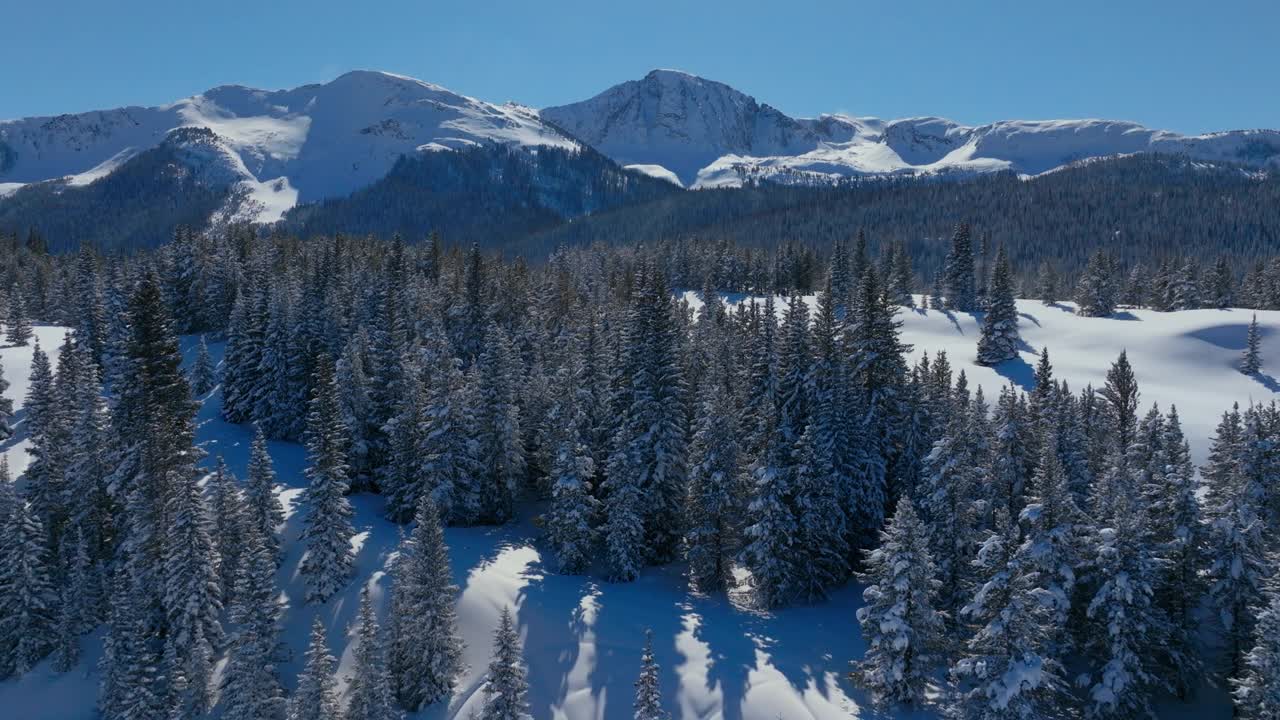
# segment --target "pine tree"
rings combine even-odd
[[[191,367],[189,381],[195,396],[200,397],[210,392],[217,385],[216,372],[204,336],[201,334],[196,356]]]
[[[374,412],[369,377],[367,371],[369,339],[364,328],[357,328],[348,340],[336,365],[336,377],[339,390],[343,419],[349,435],[348,458],[352,480],[352,490],[368,489],[372,485],[374,469],[370,455],[377,431],[374,425]]]
[[[561,442],[552,469],[552,499],[546,526],[549,539],[555,551],[560,572],[568,574],[579,574],[589,566],[597,534],[594,525],[599,503],[592,493],[592,484],[595,471],[594,462],[589,449],[578,431],[582,420],[579,416],[570,422],[570,428]],[[581,411],[576,411],[575,415],[581,415]]]
[[[316,375],[316,391],[308,418],[307,447],[310,463],[306,471],[308,486],[304,494],[304,502],[307,508],[302,536],[308,550],[299,569],[307,581],[307,602],[324,602],[345,585],[351,574],[353,555],[350,542],[355,533],[351,523],[352,509],[345,495],[348,489],[345,444],[346,431],[341,418],[331,359],[321,358]]]
[[[1263,597],[1256,611],[1256,622],[1255,643],[1250,651],[1244,656],[1241,676],[1232,679],[1236,715],[1245,720],[1273,720],[1280,717],[1280,583],[1273,582]]]
[[[946,259],[944,272],[946,295],[946,308],[959,312],[971,312],[978,309],[975,282],[974,262],[970,226],[962,222],[957,225],[952,238],[952,248]]]
[[[344,720],[399,720],[400,714],[395,708],[383,645],[383,640],[369,593],[368,585],[362,589],[358,617],[354,631],[358,641],[354,653],[354,663],[347,687],[348,703],[343,716]]]
[[[391,608],[389,665],[393,687],[400,706],[409,711],[415,711],[440,701],[451,693],[461,668],[462,652],[454,606],[457,589],[451,582],[451,570],[437,509],[430,495],[424,495],[415,518],[416,525],[409,543],[402,545],[401,554],[394,565],[394,582]]]
[[[726,387],[713,379],[704,385],[692,444],[687,519],[686,548],[691,584],[701,592],[712,593],[731,587],[733,562],[740,545],[740,527],[743,509],[740,485],[742,471],[735,409],[732,396]]]
[[[978,363],[986,365],[993,365],[1017,356],[1019,339],[1017,327],[1018,313],[1013,294],[1011,273],[1007,256],[1002,246],[997,253],[978,345]]]
[[[634,704],[634,720],[665,720],[671,716],[661,709],[661,691],[659,681],[660,666],[655,661],[653,653],[653,635],[651,630],[646,630],[645,637],[645,644],[642,656],[640,675],[635,683],[636,691],[636,698]]]
[[[3,364],[0,362],[0,443],[12,437],[14,432],[13,423],[14,412],[13,403],[13,399],[4,396],[10,386],[9,382],[4,378],[4,371]]]
[[[244,491],[247,523],[255,528],[269,555],[278,561],[283,558],[277,530],[285,521],[283,509],[275,490],[276,478],[271,457],[267,449],[265,435],[257,429],[250,448],[247,482]]]
[[[515,359],[508,336],[498,324],[491,324],[486,332],[484,349],[477,362],[477,457],[481,459],[482,484],[479,492],[483,505],[482,516],[487,522],[503,523],[513,518],[516,495],[523,483],[526,468],[523,448],[521,442],[519,408],[517,404]]]
[[[749,583],[758,604],[765,608],[779,607],[793,601],[800,593],[802,562],[799,540],[800,531],[795,506],[795,446],[780,432],[769,432],[770,441],[763,456],[750,467],[752,485],[746,516],[752,521],[744,530],[744,546],[741,553],[741,562],[750,572]]]
[[[513,625],[509,608],[503,607],[499,626],[495,632],[494,650],[484,690],[485,706],[480,716],[481,720],[527,720],[530,716],[526,697],[528,685],[517,632]]]
[[[329,652],[325,637],[325,625],[318,615],[313,622],[304,668],[299,676],[297,688],[289,703],[287,718],[291,720],[338,720],[340,714],[336,691],[336,683],[333,676],[336,660]]]
[[[977,626],[951,671],[962,692],[953,715],[964,720],[1029,720],[1033,718],[1070,717],[1070,697],[1062,677],[1064,669],[1051,642],[1062,630],[1052,608],[1057,602],[1036,568],[1026,563],[1034,557],[1036,544],[1030,540],[1019,545],[1018,528],[1003,510],[997,508],[995,526],[975,557],[975,570],[982,579],[971,601],[960,610],[961,617]]]
[[[1110,257],[1100,249],[1090,259],[1081,277],[1076,290],[1076,299],[1079,314],[1089,317],[1106,317],[1114,312],[1116,303],[1116,292],[1114,271]]]
[[[1261,370],[1260,343],[1261,338],[1256,313],[1252,317],[1248,332],[1246,346],[1241,362],[1241,372],[1247,375],[1255,375]]]
[[[1101,528],[1094,565],[1101,583],[1088,606],[1087,615],[1097,626],[1092,635],[1095,652],[1101,665],[1091,679],[1087,712],[1090,717],[1131,717],[1148,714],[1151,689],[1167,685],[1156,670],[1157,651],[1169,632],[1167,619],[1157,606],[1154,597],[1160,562],[1146,542],[1146,517],[1132,495],[1121,492],[1111,501],[1116,505],[1109,526]]]
[[[876,704],[922,704],[937,651],[943,646],[945,635],[943,615],[935,609],[933,600],[940,586],[928,546],[926,532],[909,499],[903,498],[882,537],[880,547],[867,553],[866,569],[860,579],[868,585],[863,594],[865,604],[856,614],[868,649],[863,659],[855,664],[854,678],[869,689]]]
[[[276,558],[269,549],[257,526],[249,523],[243,537],[243,567],[238,579],[231,616],[239,628],[232,641],[225,673],[221,703],[224,718],[228,720],[285,720],[286,704],[277,669],[280,658],[279,625],[281,614],[275,582]]]
[[[164,579],[162,603],[167,619],[167,648],[175,664],[172,671],[181,673],[189,683],[201,680],[207,683],[212,676],[212,667],[206,664],[212,661],[212,649],[221,645],[223,635],[220,620],[222,589],[220,582],[209,514],[195,472],[174,478],[174,485],[167,509],[168,525],[163,547]],[[190,691],[195,698],[208,697],[208,687],[191,686]]]
[[[1059,300],[1058,278],[1054,267],[1052,263],[1045,261],[1040,266],[1036,283],[1035,296],[1046,306],[1053,306]]]
[[[29,318],[27,314],[23,293],[19,292],[12,292],[8,310],[6,342],[14,346],[26,346],[31,338],[33,333]]]
[[[244,499],[234,477],[226,466],[225,462],[220,456],[214,472],[207,481],[208,503],[212,526],[211,531],[217,564],[221,598],[224,605],[229,605],[234,597],[234,588],[242,567],[242,537],[248,517]]]
[[[140,583],[140,579],[122,568],[115,579],[111,604],[111,616],[99,666],[101,678],[98,703],[100,714],[107,720],[166,720],[171,714],[164,697],[164,678],[160,672],[160,659],[151,638],[146,605],[148,597]],[[233,715],[229,710],[224,716],[234,720],[249,720],[267,716]]]
[[[0,571],[0,648],[12,658],[12,669],[18,676],[28,672],[53,649],[56,637],[58,597],[52,582],[47,536],[42,525],[22,497],[18,497],[7,515],[3,538],[8,545],[4,557],[6,564]],[[7,478],[0,477],[7,485]]]

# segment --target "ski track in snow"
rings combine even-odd
[[[533,717],[560,720],[630,718],[645,629],[653,629],[665,707],[676,717],[736,720],[879,717],[845,677],[849,661],[861,657],[864,648],[853,613],[861,603],[861,588],[852,582],[823,603],[763,615],[739,609],[725,598],[689,594],[680,564],[647,569],[634,584],[611,584],[592,576],[561,576],[552,571],[532,521],[535,507],[510,526],[446,529],[455,583],[460,587],[458,613],[467,666],[452,700],[409,717],[430,720],[462,718],[481,706],[493,631],[502,607],[511,605],[524,645]],[[1202,310],[1171,313],[1124,309],[1111,318],[1083,318],[1072,315],[1070,302],[1052,306],[1025,300],[1018,303],[1024,346],[1019,358],[989,369],[973,364],[980,315],[904,309],[899,315],[913,352],[946,350],[954,371],[961,370],[994,401],[1000,385],[1011,382],[1028,390],[1039,350],[1048,344],[1056,378],[1066,378],[1077,392],[1088,382],[1100,388],[1107,368],[1121,350],[1127,348],[1140,385],[1143,410],[1156,400],[1164,410],[1176,402],[1196,463],[1203,461],[1214,425],[1231,402],[1268,402],[1280,386],[1268,373],[1268,359],[1280,359],[1280,311],[1259,311],[1264,363],[1262,378],[1245,377],[1235,369],[1253,310]],[[389,578],[384,572],[398,541],[398,527],[384,520],[379,496],[353,495],[356,556],[355,577],[343,592],[323,605],[302,605],[304,585],[299,575],[304,448],[294,443],[270,442],[287,517],[282,533],[288,556],[277,577],[286,603],[283,636],[294,657],[280,669],[288,688],[301,668],[310,624],[318,614],[325,622],[343,687],[353,660],[348,640],[361,588],[368,583],[384,624]],[[102,628],[84,640],[84,659],[77,669],[57,675],[46,661],[26,676],[0,683],[2,716],[30,720],[94,719]],[[239,479],[245,478],[251,429],[222,422],[217,391],[200,408],[198,437],[210,468],[221,455]],[[26,468],[28,444],[21,426],[32,348],[0,347],[0,357],[17,411],[18,434],[1,446],[16,476]],[[1226,718],[1231,714],[1225,695],[1207,690],[1197,705],[1161,704],[1160,717]],[[36,337],[55,363],[64,328],[36,327]],[[182,345],[189,364],[198,339],[185,336]],[[892,718],[934,717],[933,712],[898,712]],[[220,360],[223,344],[209,343],[211,355]],[[696,292],[683,295],[694,308],[702,303]],[[726,298],[736,304],[749,299],[735,294]],[[787,300],[778,298],[779,316]]]

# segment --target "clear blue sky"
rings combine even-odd
[[[719,1],[535,0],[389,0],[385,1],[269,0],[177,3],[157,0],[12,0],[0,13],[0,118],[79,111],[129,104],[162,104],[223,83],[278,88],[328,80],[352,68],[384,69],[421,78],[482,99],[545,106],[578,100],[656,67],[676,68],[728,83],[795,116],[835,111],[885,117],[936,114],[973,124],[1008,118],[1106,117],[1185,132],[1280,126],[1280,1],[1094,0],[995,2],[752,0]]]

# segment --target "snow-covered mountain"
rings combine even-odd
[[[935,117],[889,120],[833,114],[808,119],[794,118],[727,85],[674,70],[655,70],[639,80],[624,82],[586,101],[539,111],[516,104],[495,105],[405,76],[369,71],[352,71],[330,82],[274,92],[227,85],[160,107],[135,107],[0,122],[0,202],[26,184],[48,182],[74,189],[110,175],[181,128],[207,128],[213,135],[179,136],[180,159],[201,182],[222,183],[234,190],[215,220],[276,221],[297,204],[345,197],[384,178],[401,156],[480,146],[594,148],[622,166],[687,187],[734,186],[755,178],[790,183],[822,183],[853,176],[968,174],[1004,170],[1034,175],[1089,158],[1144,152],[1177,152],[1205,161],[1233,161],[1256,167],[1280,168],[1280,131],[1255,129],[1188,137],[1127,122],[1096,120],[1004,121],[973,128]]]
[[[188,158],[217,168],[210,174],[238,183],[251,202],[240,211],[249,218],[269,223],[298,203],[345,196],[384,177],[401,155],[497,143],[510,145],[576,147],[575,143],[541,121],[533,110],[514,105],[496,105],[457,94],[435,85],[388,73],[355,70],[328,83],[268,92],[240,86],[222,86],[165,106],[124,108],[53,117],[38,117],[0,123],[0,195],[15,192],[21,184],[60,179],[75,187],[109,174],[138,153],[161,144],[171,132],[184,127],[207,127],[217,137],[202,143],[200,158]]]
[[[582,102],[542,110],[543,117],[623,164],[657,175],[674,174],[685,187],[735,186],[752,177],[788,182],[820,182],[847,176],[991,172],[1003,169],[1034,175],[1083,159],[1141,152],[1185,153],[1197,159],[1280,167],[1280,132],[1273,130],[1237,131],[1194,136],[1149,129],[1135,123],[1100,120],[1004,121],[973,128],[932,116],[888,121],[877,118],[825,115],[812,119],[792,118],[728,86],[677,71],[655,70],[640,80],[622,83]]]

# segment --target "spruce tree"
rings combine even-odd
[[[1091,635],[1094,652],[1100,665],[1091,676],[1087,714],[1092,717],[1131,717],[1150,713],[1150,695],[1153,689],[1167,685],[1157,670],[1157,651],[1169,634],[1168,620],[1154,601],[1160,561],[1146,541],[1146,517],[1133,494],[1120,492],[1111,501],[1116,505],[1109,526],[1098,530],[1098,545],[1093,562],[1101,583],[1088,604],[1087,617],[1097,625]]]
[[[599,503],[592,493],[595,469],[589,448],[578,430],[582,421],[580,417],[570,421],[570,427],[561,441],[552,468],[552,502],[547,517],[547,534],[555,552],[560,573],[575,574],[584,571],[590,564],[597,534],[594,525]],[[581,416],[581,411],[575,411],[575,415]]]
[[[946,632],[942,613],[935,609],[934,599],[940,586],[928,546],[926,530],[909,499],[903,498],[881,538],[880,547],[867,553],[866,568],[860,579],[868,585],[863,594],[865,604],[856,614],[868,649],[864,658],[855,664],[854,678],[870,691],[876,704],[922,704],[937,652],[943,647]]]
[[[523,482],[526,468],[520,428],[521,421],[517,401],[517,381],[514,352],[505,331],[496,324],[491,324],[485,334],[484,348],[477,362],[477,457],[481,459],[481,476],[483,480],[479,493],[483,505],[482,516],[487,522],[502,523],[513,519],[516,496]]]
[[[653,635],[651,630],[646,630],[644,649],[642,655],[640,674],[635,683],[636,695],[634,706],[634,720],[665,720],[671,716],[661,708],[660,667],[656,662],[653,653]]]
[[[10,386],[9,382],[4,378],[4,371],[3,364],[0,362],[0,443],[12,437],[14,432],[13,423],[14,410],[13,405],[13,399],[4,396]]]
[[[342,716],[344,720],[399,720],[401,714],[395,709],[382,636],[371,600],[368,585],[362,589],[359,609],[354,632],[358,642],[354,651],[354,663],[347,687],[348,704]]]
[[[946,308],[959,312],[971,312],[978,309],[975,282],[974,261],[970,226],[963,222],[957,225],[953,234],[951,251],[947,256],[944,270],[946,297]]]
[[[1105,317],[1114,312],[1116,303],[1116,283],[1111,259],[1104,250],[1099,250],[1090,259],[1081,277],[1076,290],[1076,299],[1079,314],[1089,317]]]
[[[742,471],[735,409],[731,392],[720,382],[713,380],[703,385],[692,444],[687,518],[686,549],[691,584],[701,592],[711,593],[731,588],[733,562],[740,546],[743,503],[741,489]]]
[[[297,688],[289,703],[287,716],[289,720],[338,720],[340,714],[336,690],[336,683],[333,676],[336,660],[330,653],[326,644],[324,623],[318,615],[313,622],[304,668],[299,676]]]
[[[393,571],[394,580],[390,619],[390,642],[389,665],[393,689],[401,707],[412,712],[440,701],[450,694],[461,670],[462,652],[454,606],[457,589],[452,583],[448,554],[437,509],[430,495],[423,495],[415,520],[415,528],[408,543],[403,544]]]
[[[215,469],[206,484],[209,499],[208,504],[212,524],[211,531],[217,564],[221,598],[224,605],[229,605],[234,597],[234,588],[242,567],[242,536],[248,516],[243,496],[234,477],[226,466],[225,462],[220,456]]]
[[[1255,642],[1252,648],[1244,657],[1240,676],[1232,678],[1233,694],[1236,715],[1245,720],[1273,720],[1280,716],[1280,583],[1273,582],[1264,595],[1256,611],[1256,621]]]
[[[1241,362],[1241,372],[1247,375],[1255,375],[1261,370],[1260,342],[1261,338],[1256,314],[1255,312],[1249,325],[1246,345]]]
[[[33,334],[22,291],[11,293],[8,311],[6,341],[13,346],[26,346]]]
[[[165,678],[161,672],[161,658],[155,649],[148,618],[148,595],[140,583],[140,577],[121,568],[113,584],[110,621],[99,666],[100,682],[98,708],[103,717],[110,720],[123,719],[163,720],[172,715],[165,698]],[[265,715],[234,715],[229,710],[223,715],[231,720],[279,720]]]
[[[1001,247],[997,253],[988,294],[986,311],[983,318],[977,352],[979,364],[992,365],[1016,357],[1020,340],[1018,333],[1018,313],[1013,294],[1011,273],[1005,249]]]
[[[485,703],[480,720],[526,720],[530,717],[527,697],[528,685],[517,632],[513,624],[509,608],[503,607],[499,626],[495,632],[494,648],[484,689]]]
[[[212,676],[212,648],[220,646],[223,638],[220,620],[223,589],[218,575],[216,550],[213,539],[209,513],[195,473],[174,477],[174,485],[167,510],[168,523],[163,548],[164,569],[162,603],[167,619],[167,648],[175,665],[170,671],[181,673],[189,682],[206,681]],[[193,696],[201,699],[209,694],[207,686],[189,688]]]
[[[960,697],[954,708],[954,716],[963,720],[1018,719],[1070,716],[1067,708],[1071,700],[1063,678],[1064,670],[1051,641],[1062,629],[1052,608],[1060,601],[1042,581],[1055,582],[1042,576],[1028,561],[1034,559],[1036,543],[1030,540],[1019,545],[1019,530],[1003,509],[997,509],[995,526],[977,553],[974,567],[981,580],[973,597],[960,611],[961,618],[977,626],[950,672],[959,685]]]
[[[244,491],[247,523],[255,528],[269,555],[278,561],[283,558],[277,530],[285,521],[283,509],[275,490],[276,478],[272,459],[267,449],[265,436],[260,429],[255,431],[255,435],[250,447],[247,482]]]
[[[302,538],[308,550],[299,569],[307,581],[307,602],[325,602],[344,586],[350,577],[353,559],[351,540],[355,533],[351,523],[352,509],[345,495],[348,489],[345,443],[346,431],[341,418],[331,360],[325,357],[320,361],[316,375],[316,390],[308,417],[307,448],[310,466],[304,471],[309,483],[303,498],[306,509]]]
[[[22,497],[18,497],[7,515],[3,537],[8,545],[5,551],[6,566],[0,570],[0,646],[12,659],[12,671],[18,675],[26,673],[51,652],[55,644],[58,598],[52,579],[47,537],[42,525]]]
[[[210,392],[217,385],[216,371],[203,335],[201,334],[196,356],[193,362],[190,373],[190,382],[194,395],[200,397]]]
[[[232,641],[226,668],[220,705],[227,720],[284,720],[287,707],[277,668],[281,658],[279,634],[282,610],[278,600],[279,594],[275,584],[276,559],[256,526],[251,524],[246,527],[243,539],[243,568],[238,579],[231,616],[238,628]]]

